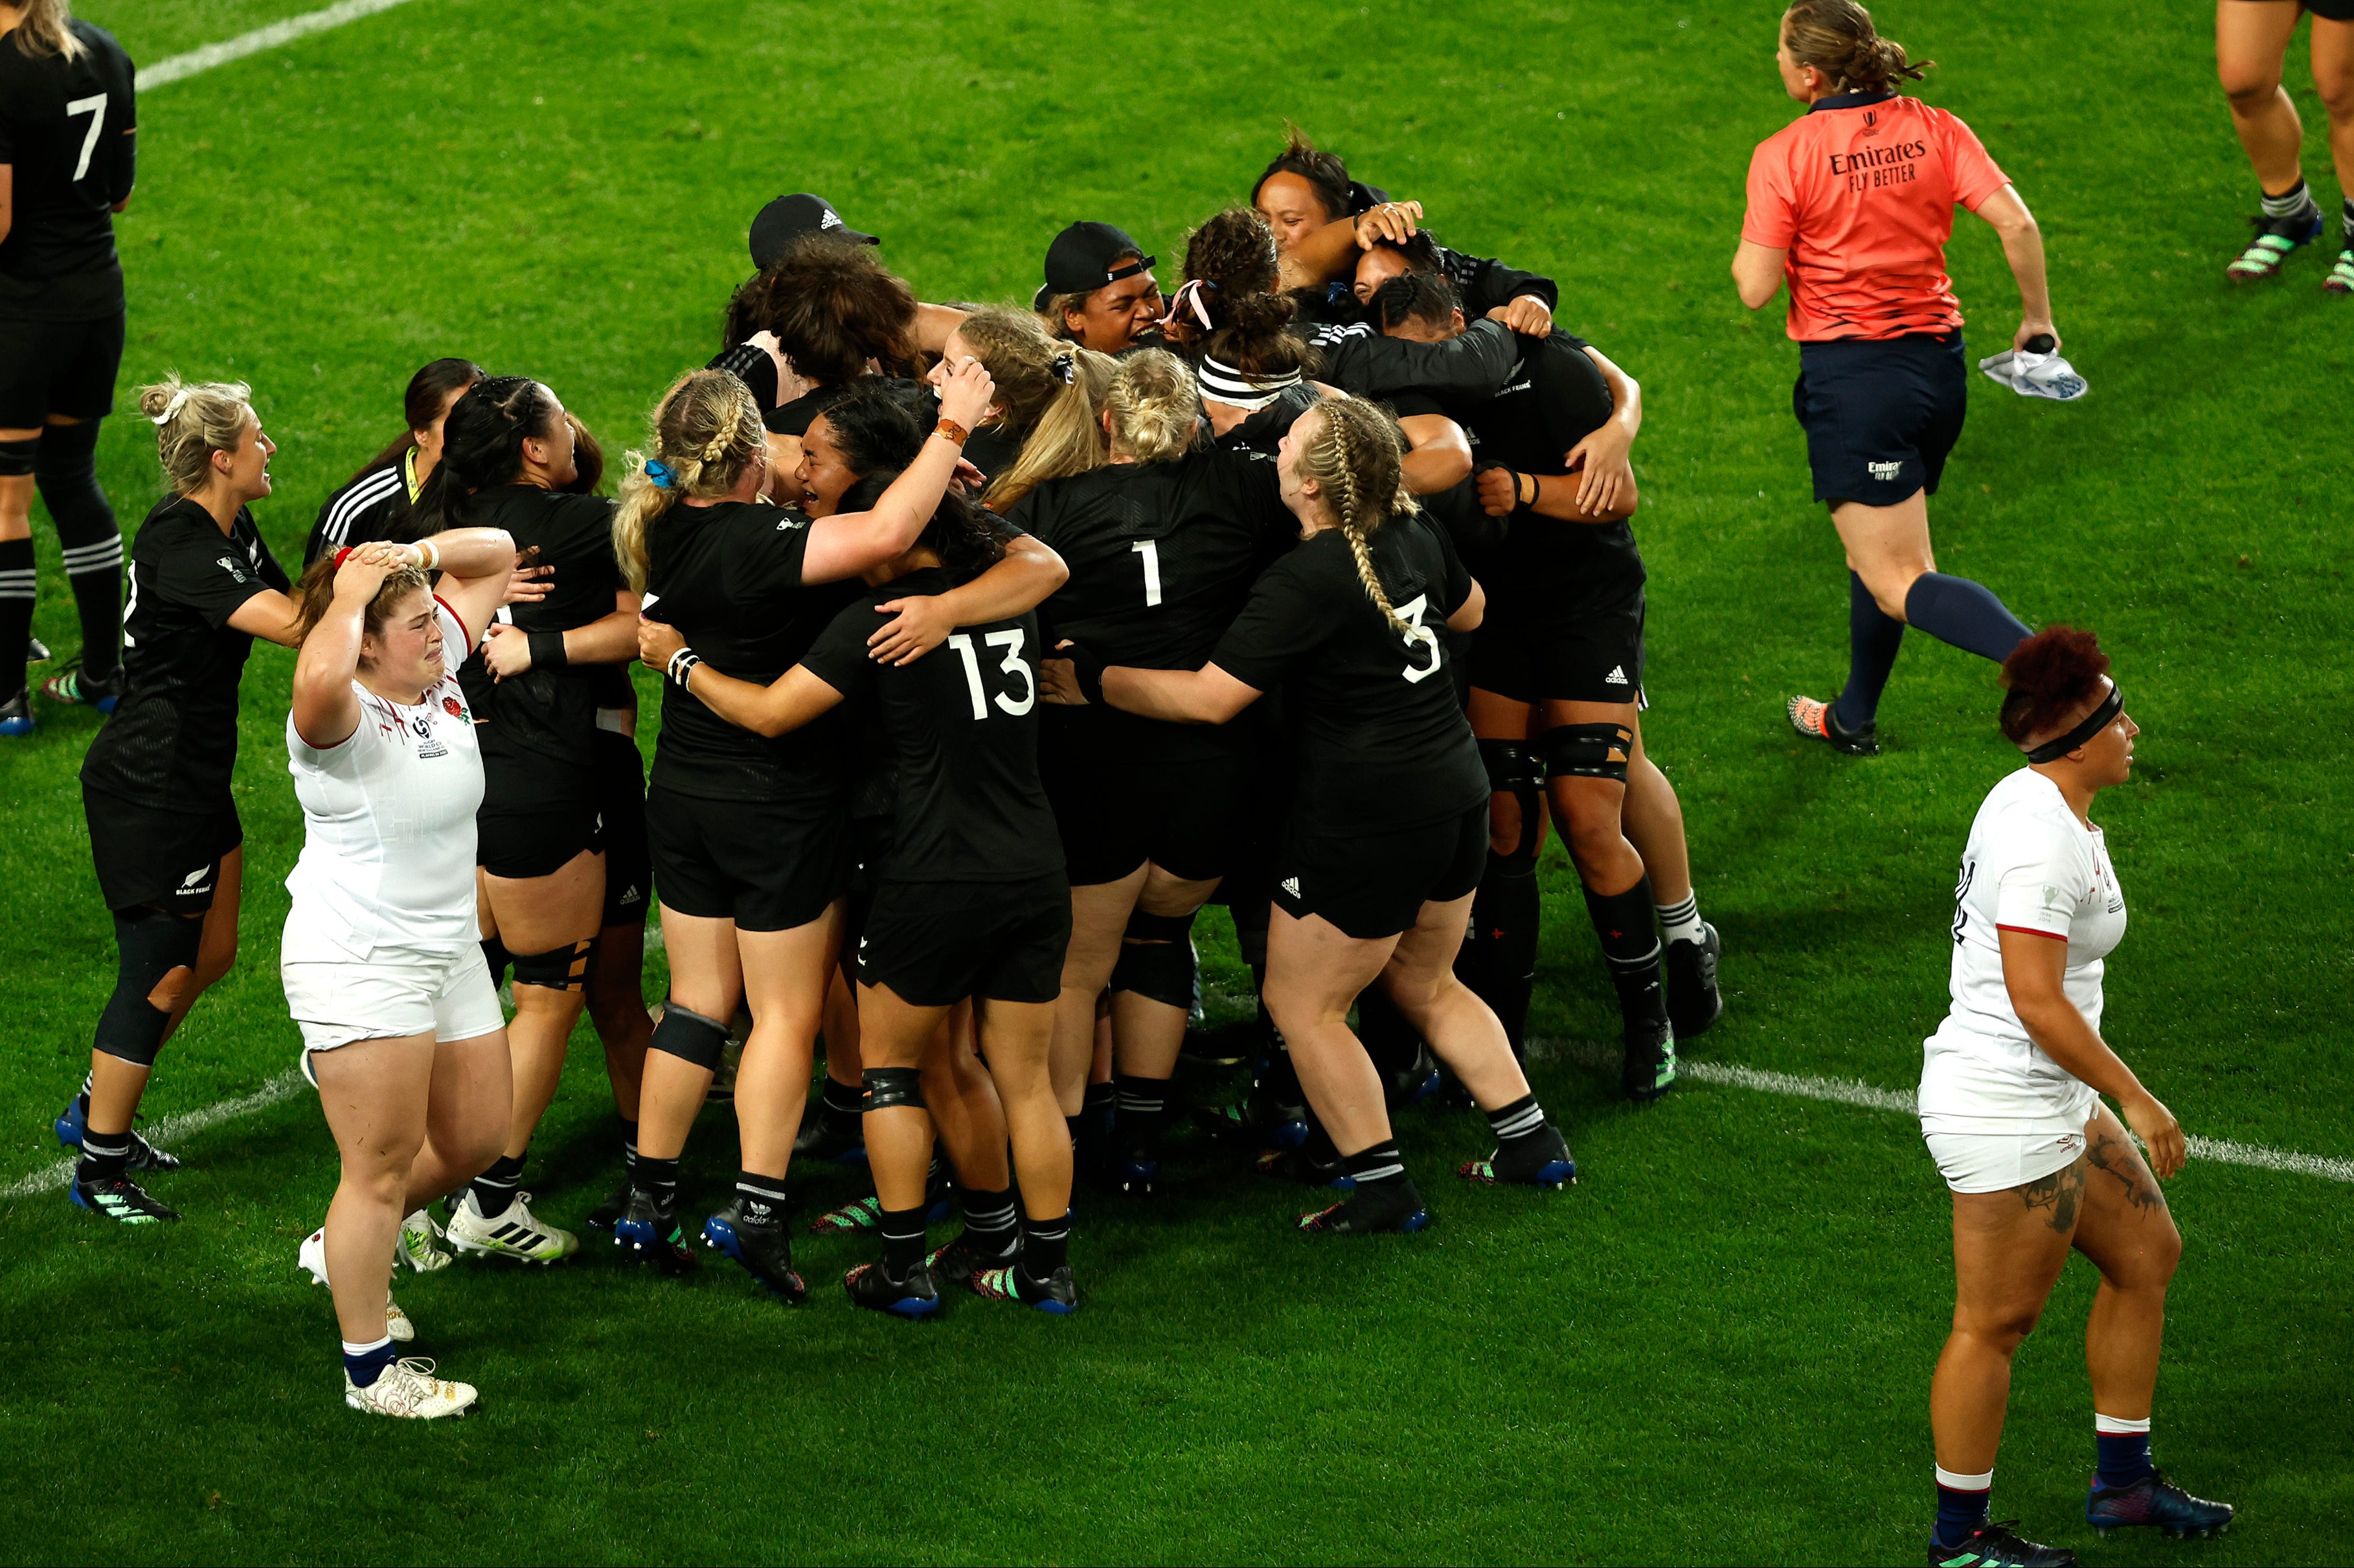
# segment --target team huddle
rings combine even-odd
[[[1076,221],[1053,237],[1026,304],[925,302],[823,198],[795,193],[762,208],[710,362],[678,376],[618,466],[548,382],[446,356],[409,380],[399,435],[323,503],[292,577],[255,524],[274,450],[244,384],[166,379],[139,389],[167,492],[137,530],[118,632],[113,522],[89,465],[124,340],[110,219],[131,194],[132,67],[110,37],[43,0],[18,8],[7,67],[100,122],[80,152],[40,104],[9,122],[20,213],[81,235],[29,299],[51,313],[0,365],[0,524],[38,487],[66,540],[85,649],[43,692],[107,711],[80,770],[94,863],[121,959],[84,1083],[58,1120],[79,1205],[125,1224],[179,1219],[147,1185],[179,1163],[133,1129],[160,1047],[235,958],[244,838],[230,789],[243,669],[256,637],[297,651],[283,745],[306,832],[278,955],[287,1005],[342,1161],[342,1182],[299,1260],[334,1296],[352,1407],[411,1418],[463,1414],[478,1393],[398,1350],[416,1336],[390,1279],[467,1254],[552,1265],[581,1246],[521,1185],[583,1012],[602,1044],[616,1117],[613,1190],[584,1224],[659,1275],[722,1255],[788,1305],[810,1295],[792,1256],[794,1162],[864,1163],[874,1192],[813,1224],[875,1232],[875,1255],[842,1280],[857,1306],[920,1319],[955,1289],[1058,1315],[1077,1310],[1072,1190],[1151,1194],[1201,996],[1193,930],[1204,906],[1225,905],[1257,990],[1246,1097],[1203,1111],[1266,1172],[1338,1191],[1298,1224],[1314,1235],[1419,1232],[1432,1216],[1390,1117],[1414,1100],[1477,1109],[1493,1134],[1465,1181],[1562,1190],[1577,1166],[1526,1076],[1544,832],[1560,834],[1621,1012],[1621,1092],[1651,1102],[1676,1086],[1679,1047],[1720,1018],[1720,939],[1695,900],[1680,801],[1644,740],[1647,576],[1634,530],[1642,387],[1608,353],[1560,327],[1550,278],[1437,242],[1420,202],[1390,197],[1299,132],[1165,264],[1113,222]],[[1850,670],[1838,699],[1789,698],[1787,722],[1850,757],[1878,752],[1875,709],[1908,625],[2003,667],[2002,732],[2027,758],[1980,810],[1957,891],[1951,1012],[1925,1051],[1924,1135],[1955,1199],[1959,1305],[1935,1393],[1940,1506],[1933,1563],[2073,1563],[1987,1520],[2010,1355],[2072,1247],[2101,1266],[2093,1522],[2210,1531],[2232,1517],[2159,1477],[2147,1438],[2164,1292],[2180,1246],[2156,1181],[2181,1164],[2182,1130],[2098,1035],[2102,973],[2126,908],[2089,805],[2128,770],[2136,729],[2089,632],[2030,629],[1982,585],[1935,570],[1926,513],[1967,408],[1960,311],[1942,263],[1956,205],[2000,230],[2020,292],[2017,350],[2056,353],[2040,230],[1970,129],[1895,90],[1922,74],[1851,0],[1798,0],[1779,26],[1783,86],[1808,112],[1756,150],[1734,279],[1753,309],[1787,289],[1811,471],[1850,564]],[[737,1175],[716,1213],[682,1213],[679,1174],[699,1112],[732,1102]],[[30,538],[0,529],[0,643],[30,635]],[[654,672],[661,724],[647,772],[631,663]],[[643,963],[655,915],[670,983],[650,1012]],[[33,729],[22,693],[0,731]]]

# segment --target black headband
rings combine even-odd
[[[2089,742],[2111,723],[2122,709],[2122,691],[2113,681],[2105,696],[2087,718],[2064,735],[2025,752],[2026,760],[2031,764],[2048,763],[2058,759]]]

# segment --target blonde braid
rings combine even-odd
[[[1370,553],[1368,526],[1364,515],[1355,439],[1347,427],[1353,411],[1345,412],[1328,404],[1325,408],[1325,429],[1337,463],[1317,465],[1331,468],[1329,483],[1337,493],[1334,508],[1340,529],[1350,545],[1362,584],[1381,613],[1401,635],[1411,636],[1415,628],[1395,611],[1382,583]]]

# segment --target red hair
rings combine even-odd
[[[2020,642],[2002,664],[2002,682],[2008,690],[2000,712],[2000,727],[2006,737],[2023,747],[2035,736],[2063,730],[2066,720],[2103,695],[2103,680],[2111,664],[2093,631],[2055,624]]]

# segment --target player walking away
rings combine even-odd
[[[1920,79],[1929,64],[1911,65],[1902,46],[1877,36],[1868,11],[1851,0],[1799,0],[1781,18],[1777,61],[1786,89],[1808,112],[1756,148],[1748,176],[1748,208],[1732,270],[1744,305],[1759,309],[1788,278],[1787,334],[1801,345],[1793,410],[1807,431],[1816,500],[1828,505],[1847,555],[1850,583],[1850,665],[1846,687],[1833,703],[1795,696],[1787,706],[1797,732],[1851,756],[1877,755],[1876,708],[1907,625],[1999,663],[2029,631],[1989,589],[1935,569],[1926,507],[1965,419],[1967,381],[1960,309],[1945,270],[1944,248],[1956,203],[1997,228],[2021,295],[2022,319],[2012,345],[2056,350],[2040,229],[2017,193],[1969,128],[1953,115],[1897,93],[1893,82]]]
[[[1157,260],[1125,231],[1110,224],[1082,221],[1066,226],[1051,242],[1044,264],[1044,281],[1034,298],[1034,307],[1051,335],[1098,352],[1116,355],[1156,342],[1153,331],[1164,313],[1164,301],[1152,270]]]
[[[111,215],[124,210],[134,183],[135,109],[133,62],[108,31],[72,16],[67,0],[0,0],[0,661],[29,656],[37,584],[29,510],[37,488],[58,531],[83,635],[80,658],[43,683],[45,696],[112,712],[121,695],[121,535],[93,465],[101,422],[111,410],[124,338],[124,291]],[[16,681],[0,680],[0,736],[24,736],[36,725],[22,670]]]
[[[1376,980],[1487,1112],[1500,1144],[1490,1159],[1463,1167],[1467,1178],[1558,1186],[1575,1173],[1562,1135],[1546,1121],[1493,1012],[1452,973],[1488,842],[1486,786],[1477,746],[1454,694],[1436,623],[1470,630],[1482,615],[1481,591],[1401,490],[1398,441],[1385,415],[1360,399],[1336,397],[1299,416],[1278,457],[1282,498],[1298,519],[1302,541],[1260,576],[1243,611],[1200,670],[1104,668],[1083,642],[1049,666],[1050,699],[1097,702],[1172,722],[1225,724],[1279,683],[1300,733],[1297,788],[1278,869],[1265,997],[1309,1097],[1355,1186],[1351,1199],[1301,1221],[1310,1231],[1416,1231],[1429,1219],[1391,1132],[1381,1079],[1344,1020],[1358,994]]]
[[[429,536],[462,524],[504,530],[530,562],[550,571],[546,599],[504,607],[457,673],[478,731],[485,791],[478,827],[480,935],[495,984],[512,962],[516,1014],[508,1034],[514,1075],[512,1124],[504,1150],[453,1206],[448,1237],[460,1251],[547,1263],[577,1250],[577,1237],[535,1218],[519,1186],[530,1139],[559,1085],[568,1038],[584,1008],[588,969],[607,906],[599,734],[600,669],[618,671],[634,653],[639,599],[623,586],[611,543],[611,502],[567,491],[580,476],[574,421],[550,389],[528,377],[501,376],[475,382],[449,412],[442,458],[418,499],[414,522]]]
[[[2183,1129],[2101,1036],[2105,961],[2126,934],[2126,906],[2101,831],[2088,816],[2099,790],[2128,781],[2137,729],[2092,632],[2054,626],[2021,643],[2005,662],[2000,728],[2029,763],[1994,786],[1977,813],[1962,859],[1950,975],[1951,1012],[1926,1043],[1918,1106],[1927,1146],[1952,1193],[1956,1309],[1930,1393],[1939,1504],[1930,1564],[2060,1566],[2076,1560],[1989,1523],[1988,1495],[2017,1345],[2033,1329],[2073,1247],[2101,1272],[2085,1338],[2098,1456],[2085,1518],[2097,1531],[2147,1524],[2177,1536],[2221,1531],[2234,1517],[2232,1507],[2191,1497],[2152,1467],[2149,1436],[2167,1291],[2182,1244],[2156,1179],[2176,1174],[2186,1158]]]
[[[965,593],[1004,556],[1005,525],[951,493],[909,551],[864,573],[869,590],[833,620],[796,667],[768,686],[729,678],[703,664],[673,628],[646,622],[641,652],[722,717],[770,736],[798,728],[845,702],[871,706],[890,747],[896,800],[894,840],[857,945],[866,1148],[879,1201],[880,1261],[851,1269],[843,1283],[857,1304],[915,1319],[939,1308],[938,1287],[926,1252],[927,1183],[936,1118],[946,1141],[958,1118],[927,1111],[927,1086],[962,1048],[942,1026],[956,1004],[975,998],[983,1055],[995,1093],[980,1099],[995,1160],[1010,1135],[1023,1211],[1017,1255],[1011,1234],[991,1255],[975,1249],[972,1214],[1002,1205],[1007,1193],[967,1191],[967,1235],[939,1254],[941,1265],[983,1295],[1066,1314],[1078,1304],[1066,1254],[1073,1152],[1047,1067],[1072,903],[1036,761],[1038,622],[1031,610],[1062,576],[1039,573],[995,615],[962,621],[948,639],[951,652],[911,662],[877,661],[869,644],[888,630],[908,596]],[[955,1150],[960,1176],[972,1162]]]
[[[113,917],[120,959],[115,988],[96,1026],[90,1076],[54,1126],[61,1142],[82,1150],[70,1195],[77,1203],[129,1224],[176,1219],[179,1215],[144,1192],[131,1172],[176,1169],[179,1162],[131,1130],[158,1052],[202,992],[235,962],[243,836],[230,786],[237,748],[239,681],[254,636],[292,646],[299,639],[288,580],[263,543],[246,503],[270,494],[271,453],[243,384],[183,384],[175,376],[138,392],[142,410],[155,426],[167,493],[143,521],[132,551],[122,694],[114,715],[93,739],[80,771],[98,881]]]
[[[302,1262],[329,1283],[343,1341],[345,1404],[376,1414],[427,1419],[462,1414],[477,1401],[473,1386],[437,1379],[431,1361],[396,1359],[395,1341],[415,1332],[388,1293],[404,1215],[460,1187],[494,1158],[506,1127],[512,1077],[501,1006],[474,932],[473,837],[484,781],[473,720],[453,671],[503,598],[514,560],[514,541],[501,529],[462,529],[415,546],[386,542],[344,549],[306,569],[286,744],[307,835],[288,885],[291,900],[280,958],[288,1008],[303,1034],[303,1061],[341,1155],[341,1179],[322,1231],[302,1247]]]
[[[420,491],[441,459],[446,416],[464,392],[487,375],[476,363],[461,358],[441,358],[423,366],[410,379],[404,396],[405,430],[323,503],[305,548],[304,567],[339,548],[380,540],[412,542],[419,535],[410,518]]]
[[[1149,1192],[1158,1174],[1156,1145],[1196,982],[1191,923],[1214,890],[1244,831],[1246,802],[1257,768],[1258,725],[1201,726],[1093,705],[1058,708],[1043,728],[1041,764],[1071,880],[1072,927],[1055,1040],[1055,1081],[1067,1116],[1082,1114],[1099,998],[1111,991],[1115,1079],[1126,1159],[1117,1176],[1126,1190]],[[1195,378],[1173,354],[1150,349],[1125,359],[1112,380],[1104,419],[1112,455],[1105,467],[1043,485],[1013,510],[1013,520],[1066,559],[1071,576],[1040,614],[1054,640],[1076,640],[1104,662],[1144,669],[1197,670],[1241,608],[1260,568],[1297,529],[1268,466],[1242,452],[1198,450],[1201,397]]]
[[[646,814],[672,974],[671,995],[646,1056],[632,1187],[614,1231],[618,1246],[675,1273],[695,1261],[674,1220],[679,1160],[741,1000],[754,1019],[735,1091],[743,1159],[735,1194],[720,1215],[746,1267],[789,1302],[803,1296],[784,1224],[785,1181],[808,1087],[816,1031],[839,933],[845,781],[839,736],[823,725],[777,740],[746,734],[673,684],[668,689]],[[814,519],[758,502],[769,475],[758,411],[740,380],[706,369],[681,378],[656,410],[652,457],[627,477],[614,519],[615,544],[631,588],[644,591],[647,614],[678,628],[717,668],[766,684],[795,663],[849,596],[809,591],[869,569],[909,548],[939,503],[959,460],[959,440],[934,435],[871,511]],[[941,415],[961,433],[985,411],[994,387],[978,364],[967,364],[942,387]]]
[[[2216,63],[2236,131],[2259,182],[2262,209],[2252,242],[2226,269],[2235,281],[2275,277],[2290,253],[2304,245],[2327,239],[2327,218],[2306,185],[2301,164],[2303,125],[2282,78],[2286,53],[2300,17],[2312,14],[2310,52],[2313,79],[2328,119],[2329,140],[2342,199],[2338,259],[2321,286],[2334,295],[2354,294],[2354,0],[2218,0]]]
[[[1663,775],[1645,761],[1637,783],[1637,739],[1642,699],[1645,570],[1628,519],[1639,501],[1626,453],[1640,418],[1639,387],[1611,366],[1626,393],[1617,398],[1590,344],[1560,331],[1517,340],[1524,370],[1506,394],[1462,411],[1479,461],[1481,510],[1503,525],[1467,531],[1458,542],[1497,588],[1470,652],[1469,712],[1490,783],[1491,843],[1460,971],[1498,1013],[1521,1053],[1537,952],[1541,910],[1536,865],[1547,806],[1568,847],[1619,1001],[1623,1023],[1622,1089],[1636,1100],[1657,1099],[1676,1079],[1675,1039],[1704,1031],[1721,1012],[1715,931],[1700,919],[1690,882],[1680,807]],[[1451,287],[1435,272],[1413,271],[1384,283],[1374,306],[1385,334],[1443,337],[1464,330]],[[1426,407],[1427,399],[1405,398],[1402,411]]]

